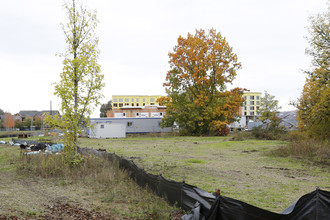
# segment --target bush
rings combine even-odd
[[[297,131],[292,131],[288,132],[286,136],[286,140],[293,141],[291,142],[295,141],[299,141],[308,140],[309,138],[308,134],[305,132],[299,131],[295,130]]]
[[[279,127],[266,127],[264,128],[260,126],[256,127],[255,126],[252,130],[252,135],[257,139],[274,140],[278,140],[283,139],[286,134],[286,132],[283,128]]]
[[[252,139],[254,139],[254,137],[251,132],[245,131],[239,131],[235,133],[234,132],[232,139],[232,140],[237,141],[242,141]]]

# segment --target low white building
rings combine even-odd
[[[90,123],[94,126],[89,132],[89,138],[119,138],[126,137],[126,134],[147,133],[154,133],[171,132],[173,127],[162,128],[160,124],[161,124],[162,118],[156,117],[142,118],[127,118],[124,117],[120,118],[96,118],[90,119]]]

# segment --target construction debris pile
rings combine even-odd
[[[57,144],[50,143],[46,143],[33,141],[23,140],[14,139],[8,144],[15,146],[20,146],[20,149],[25,152],[22,153],[26,155],[43,153],[46,154],[61,154],[61,153],[64,148],[64,146],[65,145],[56,143]]]

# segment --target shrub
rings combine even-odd
[[[243,131],[239,131],[235,133],[234,132],[232,139],[232,140],[237,141],[242,141],[252,139],[254,139],[254,137],[251,132]]]
[[[252,130],[252,134],[255,138],[259,139],[272,140],[278,140],[283,139],[283,136],[285,136],[286,132],[283,128],[279,127],[266,127],[264,128],[260,126],[256,127],[255,126]]]

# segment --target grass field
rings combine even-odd
[[[270,151],[288,143],[281,141],[266,141],[260,140],[232,141],[227,137],[135,137],[123,139],[79,139],[79,146],[97,149],[104,148],[109,152],[114,153],[132,159],[137,165],[154,174],[161,174],[166,178],[178,181],[184,181],[207,191],[213,192],[220,187],[222,194],[274,212],[281,212],[301,196],[312,191],[317,187],[326,190],[330,190],[330,176],[329,167],[319,167],[296,159],[270,156]]]
[[[281,141],[264,141],[260,140],[232,141],[230,137],[179,137],[175,136],[155,137],[141,136],[122,139],[95,139],[79,138],[79,146],[97,149],[104,148],[108,151],[132,159],[137,165],[154,174],[160,174],[169,179],[188,183],[210,192],[220,189],[222,195],[237,199],[274,212],[281,212],[301,196],[312,191],[317,187],[329,191],[330,176],[329,167],[323,166],[317,166],[288,157],[275,157],[269,152],[288,143]],[[0,144],[0,216],[21,216],[30,218],[39,217],[54,211],[59,212],[55,207],[69,207],[77,208],[73,212],[91,213],[95,211],[122,219],[168,218],[169,214],[178,208],[169,206],[165,201],[140,188],[129,179],[126,174],[104,166],[100,176],[92,174],[77,180],[68,178],[44,178],[28,173],[19,172],[19,167],[27,163],[26,158],[22,161],[19,148]],[[96,180],[103,178],[111,179],[106,186]],[[102,173],[112,173],[117,174],[110,177]]]

